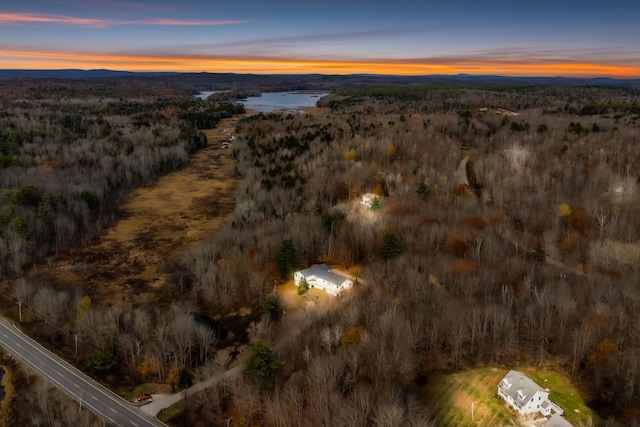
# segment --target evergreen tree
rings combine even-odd
[[[118,356],[112,351],[107,351],[105,352],[98,353],[88,356],[85,360],[85,368],[92,374],[96,376],[101,376],[109,372],[116,367],[119,361]]]
[[[422,182],[418,185],[418,187],[416,191],[420,197],[425,201],[430,193],[430,188],[426,183]]]
[[[188,371],[184,366],[179,372],[179,376],[178,387],[182,389],[186,389],[192,386],[192,380],[190,375]]]
[[[281,363],[276,357],[272,350],[265,344],[260,341],[256,341],[251,348],[251,354],[245,364],[245,376],[249,379],[255,382],[262,388],[272,388],[274,384],[274,380]]]
[[[402,251],[398,236],[392,232],[387,232],[383,237],[383,244],[381,250],[383,259],[389,259],[399,255]]]
[[[309,287],[309,285],[306,279],[304,278],[302,278],[298,287],[298,292],[297,290],[298,295],[302,295],[308,291]]]
[[[371,200],[370,209],[372,211],[377,211],[380,207],[380,202],[378,197],[374,197],[372,201]]]
[[[276,262],[281,276],[285,279],[291,276],[295,272],[297,265],[297,253],[293,242],[290,238],[282,242],[279,250],[276,255]]]
[[[263,303],[263,307],[266,313],[270,315],[273,320],[278,320],[281,315],[283,310],[281,302],[279,297],[275,294],[270,294],[265,297]]]

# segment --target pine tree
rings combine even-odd
[[[392,232],[387,232],[383,237],[383,244],[381,250],[383,259],[389,259],[399,255],[402,251],[399,239],[397,235]]]
[[[416,191],[420,197],[425,201],[430,193],[430,188],[426,183],[422,182],[418,185],[418,187]]]
[[[371,200],[370,209],[372,211],[377,211],[380,207],[380,202],[378,197],[374,197],[372,201]]]
[[[245,364],[245,376],[249,379],[255,382],[260,386],[264,388],[272,388],[274,384],[274,380],[277,372],[282,363],[278,360],[273,352],[267,345],[260,341],[256,341],[251,348],[251,354]]]
[[[290,238],[282,242],[279,250],[276,255],[276,261],[281,277],[285,279],[291,276],[295,271],[297,267],[297,253],[293,242]]]

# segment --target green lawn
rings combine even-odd
[[[521,372],[523,372],[543,388],[550,390],[549,399],[564,410],[564,417],[570,422],[575,425],[581,422],[586,423],[590,418],[598,425],[602,420],[589,408],[586,405],[578,392],[571,383],[569,378],[563,374],[553,371],[541,371],[530,369],[522,369]]]
[[[435,374],[430,377],[427,384],[420,389],[425,403],[432,412],[434,424],[440,427],[471,426],[517,426],[516,417],[504,407],[504,402],[496,397],[498,384],[507,371],[502,369],[488,368],[482,368],[450,374]]]
[[[415,389],[431,412],[434,424],[440,427],[455,426],[518,426],[518,421],[513,412],[505,406],[505,402],[497,397],[497,386],[509,369],[488,367],[448,374],[435,374],[430,376],[425,386]],[[597,422],[601,420],[584,403],[579,394],[567,377],[557,372],[549,371],[540,371],[524,368],[515,368],[530,377],[542,387],[550,389],[550,399],[564,409],[567,420],[576,425],[580,422],[586,422],[590,418]]]
[[[157,417],[161,422],[168,423],[174,418],[180,414],[180,402],[163,409],[159,412]]]

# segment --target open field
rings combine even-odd
[[[441,427],[470,425],[477,426],[508,426],[518,425],[516,417],[504,406],[504,402],[497,398],[497,385],[504,376],[508,370],[492,368],[483,368],[451,374],[435,374],[430,377],[427,384],[422,391],[426,404],[433,412],[432,417],[434,424]]]
[[[497,386],[509,369],[488,367],[449,374],[435,374],[430,377],[426,385],[420,391],[426,405],[433,411],[432,417],[435,426],[504,426],[519,425],[515,414],[506,407],[503,400],[497,398]],[[550,389],[550,399],[564,409],[566,419],[575,425],[586,422],[590,419],[597,422],[601,420],[584,403],[578,392],[564,375],[551,371],[538,371],[531,369],[519,369],[543,387]]]
[[[544,388],[550,390],[549,399],[564,409],[564,417],[573,424],[586,423],[590,418],[597,423],[601,421],[599,417],[588,407],[587,407],[579,393],[571,383],[568,377],[560,373],[553,371],[539,371],[531,369],[523,369],[522,372],[524,373]]]
[[[112,302],[116,295],[119,300],[131,303],[142,303],[156,301],[164,295],[162,289],[167,282],[168,273],[159,271],[159,266],[177,256],[190,246],[216,231],[234,207],[238,179],[233,177],[233,162],[230,149],[224,150],[220,148],[221,144],[230,135],[219,132],[224,128],[233,133],[238,117],[222,120],[216,129],[205,131],[209,145],[194,154],[186,168],[159,178],[152,186],[140,188],[133,193],[129,201],[120,207],[116,223],[87,246],[63,250],[41,270],[43,280],[61,285],[82,283],[86,293],[95,301]]]

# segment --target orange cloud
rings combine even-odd
[[[20,13],[0,13],[0,23],[6,24],[19,23],[52,23],[91,26],[99,26],[104,25],[104,20],[97,19],[81,18],[72,17],[60,15],[27,14]]]
[[[84,69],[105,68],[117,70],[143,71],[212,72],[255,73],[260,74],[298,74],[312,73],[335,74],[361,74],[359,73],[407,75],[450,74],[466,73],[471,74],[493,74],[509,76],[546,76],[640,78],[640,67],[609,64],[564,62],[540,63],[480,61],[431,62],[427,60],[415,61],[372,61],[290,60],[278,58],[241,58],[181,57],[113,55],[49,52],[35,52],[12,50],[0,50],[0,57],[4,68],[25,69],[46,69],[77,68]]]
[[[69,16],[48,14],[1,13],[0,14],[0,24],[27,24],[34,23],[38,24],[42,23],[71,25],[93,27],[105,27],[119,25],[153,25],[176,26],[195,26],[222,25],[241,24],[249,22],[242,20],[189,20],[167,19],[162,18],[143,20],[111,20],[73,17]]]

